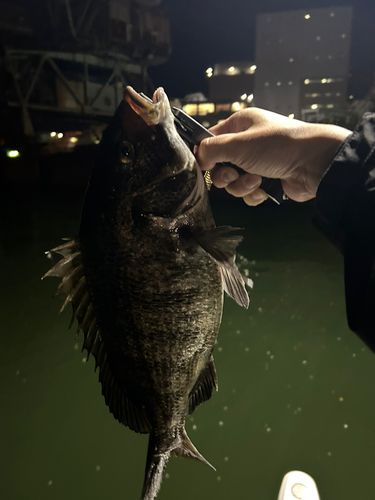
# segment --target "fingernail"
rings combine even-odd
[[[259,201],[263,199],[266,199],[267,197],[264,193],[258,192],[259,193],[254,193],[252,196],[255,201]]]
[[[233,182],[238,179],[239,175],[235,172],[227,172],[223,174],[223,181],[228,184]]]
[[[259,186],[259,184],[258,180],[254,180],[250,178],[245,178],[244,181],[245,187],[250,190],[254,188]]]

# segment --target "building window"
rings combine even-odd
[[[327,104],[327,108],[330,109],[334,108],[334,104]]]
[[[309,79],[305,79],[304,82],[305,86],[306,85],[310,84],[310,80]]]
[[[269,86],[269,82],[265,82],[265,86],[268,87]]]
[[[307,14],[304,16],[306,20],[310,19],[311,17],[311,15],[309,14]]]
[[[330,17],[334,17],[335,15],[334,11],[333,13],[332,11],[330,14]]]
[[[241,110],[246,108],[246,104],[243,102],[233,102],[231,106],[231,111],[234,112]]]
[[[341,36],[342,38],[346,38],[346,34],[344,32]]]
[[[294,58],[290,58],[289,61],[290,63],[294,62]]]
[[[318,35],[316,38],[317,41],[320,41],[321,39],[320,35],[319,37]]]
[[[311,107],[311,109],[315,110],[318,109],[318,104],[312,104]]]
[[[215,110],[216,112],[225,111],[230,111],[231,109],[231,104],[216,104],[216,108]]]
[[[281,86],[281,82],[279,80],[277,83],[277,86]]]
[[[183,110],[189,115],[193,115],[193,116],[198,114],[198,105],[196,104],[185,104],[187,105],[183,106]]]
[[[288,85],[293,85],[293,83],[294,82],[290,81],[289,80]]]

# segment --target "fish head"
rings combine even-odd
[[[181,210],[181,205],[186,199],[190,200],[192,191],[196,190],[197,178],[202,176],[193,155],[176,130],[173,115],[167,95],[162,88],[158,88],[155,92],[152,100],[139,94],[131,87],[127,87],[124,93],[124,98],[115,115],[113,122],[104,133],[102,141],[104,150],[109,151],[112,158],[110,162],[107,155],[106,163],[114,166],[113,177],[115,181],[113,187],[119,194],[136,205],[138,210],[143,213],[150,213],[162,216],[168,216]]]

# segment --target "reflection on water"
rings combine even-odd
[[[240,249],[244,259],[242,264],[254,281],[250,309],[246,312],[227,297],[222,325],[215,354],[220,390],[187,420],[187,430],[194,444],[217,469],[216,473],[198,462],[172,458],[165,473],[159,499],[248,498],[275,500],[284,474],[291,469],[305,470],[315,478],[322,497],[349,500],[370,495],[373,490],[373,470],[375,443],[375,357],[346,326],[341,257],[309,223],[310,214],[307,208],[275,207],[251,209],[240,203],[229,204],[221,202],[214,205],[218,223],[246,227],[245,240]],[[148,438],[129,431],[114,420],[104,403],[92,360],[85,364],[85,354],[80,351],[82,339],[75,340],[73,331],[67,331],[71,311],[57,315],[62,298],[51,299],[59,281],[52,279],[41,282],[40,278],[50,266],[43,252],[58,244],[61,237],[75,235],[78,229],[79,203],[50,200],[7,204],[1,224],[1,364],[0,368],[1,426],[1,497],[10,500],[139,498],[142,486]]]

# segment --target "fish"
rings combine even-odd
[[[73,310],[71,325],[75,319],[84,335],[83,350],[94,357],[106,405],[118,421],[137,433],[149,433],[149,438],[142,500],[153,500],[159,491],[165,466],[171,456],[193,458],[213,468],[192,443],[185,429],[185,418],[218,389],[213,353],[222,317],[224,291],[243,307],[249,307],[249,297],[246,285],[251,286],[251,281],[240,273],[235,262],[236,249],[242,238],[238,229],[228,226],[216,227],[203,175],[194,156],[176,130],[169,101],[163,87],[156,90],[151,100],[127,86],[122,100],[111,122],[103,134],[84,200],[78,237],[66,240],[47,254],[61,254],[62,258],[43,277],[56,276],[62,278],[56,293],[66,295],[61,311],[71,302]]]

